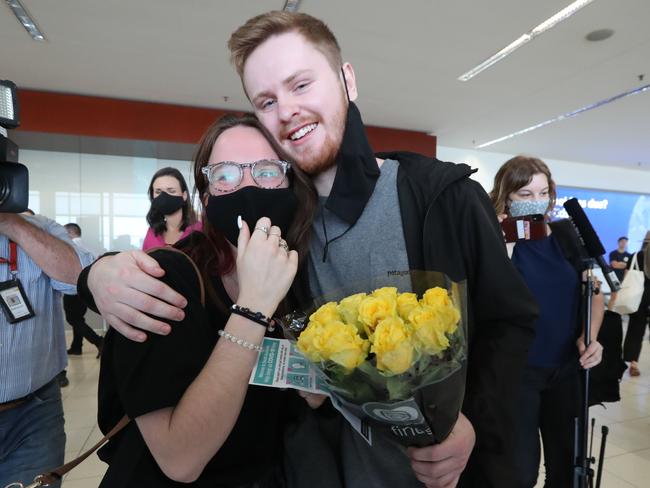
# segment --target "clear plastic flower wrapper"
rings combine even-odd
[[[405,446],[423,446],[441,442],[449,435],[458,417],[464,396],[467,352],[467,322],[466,287],[464,282],[455,283],[439,272],[409,271],[407,280],[401,279],[401,290],[394,286],[372,287],[357,284],[319,298],[309,310],[289,314],[281,320],[287,338],[295,343],[295,348],[315,366],[320,384],[324,384],[334,405],[369,440],[368,430],[389,437]],[[396,282],[392,280],[373,279],[371,285]]]

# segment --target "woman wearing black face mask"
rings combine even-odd
[[[157,171],[153,176],[148,189],[148,193],[151,203],[151,207],[146,217],[150,227],[143,242],[143,250],[168,245],[172,245],[195,230],[201,230],[201,223],[196,221],[195,214],[188,196],[188,187],[180,171],[172,167],[166,167]]]
[[[253,116],[226,116],[211,126],[200,142],[193,167],[197,189],[203,207],[204,227],[175,245],[191,257],[206,287],[205,307],[200,302],[197,272],[191,262],[181,254],[158,249],[150,254],[165,272],[163,280],[188,300],[183,319],[166,336],[152,335],[143,343],[134,342],[110,330],[106,337],[100,372],[98,421],[102,431],[109,431],[125,414],[134,420],[99,452],[99,457],[110,465],[100,487],[173,487],[180,481],[191,486],[222,486],[268,488],[282,488],[283,428],[286,422],[289,403],[299,400],[294,392],[247,385],[263,336],[280,334],[280,329],[268,330],[263,319],[253,320],[245,309],[268,317],[288,311],[305,295],[306,278],[301,271],[308,245],[310,222],[317,198],[309,179],[282,158],[280,150]],[[83,273],[79,283],[80,294],[87,296],[88,292]]]

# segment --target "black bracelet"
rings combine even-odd
[[[232,314],[236,314],[246,318],[264,327],[269,331],[274,331],[275,327],[275,323],[273,319],[264,315],[260,312],[254,312],[249,309],[245,307],[241,307],[237,304],[233,304],[230,309]]]

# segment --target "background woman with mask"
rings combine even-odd
[[[149,227],[143,243],[143,250],[173,244],[190,234],[194,230],[201,230],[201,224],[197,222],[188,193],[188,188],[184,178],[178,169],[171,167],[159,169],[152,177],[148,190],[151,207],[146,217]]]
[[[580,411],[580,368],[590,368],[599,363],[602,356],[602,346],[595,340],[604,314],[603,295],[594,295],[592,307],[592,342],[586,351],[581,333],[581,284],[583,277],[583,268],[576,236],[569,221],[560,221],[549,224],[549,215],[555,204],[556,190],[549,168],[543,161],[533,157],[516,156],[505,163],[496,174],[490,198],[500,219],[537,214],[544,215],[546,232],[543,238],[535,240],[520,240],[509,246],[512,260],[539,304],[540,315],[536,323],[536,336],[529,352],[528,364],[524,372],[517,415],[518,429],[515,433],[516,468],[521,488],[534,488],[538,476],[540,456],[540,432],[543,443],[546,477],[545,487],[570,487],[572,482],[574,419]]]
[[[98,454],[110,465],[100,487],[173,487],[182,482],[192,486],[220,486],[274,488],[283,486],[281,465],[283,453],[282,436],[288,401],[297,397],[294,392],[247,385],[264,336],[282,334],[277,327],[273,332],[266,319],[252,316],[257,311],[265,318],[291,309],[296,302],[285,299],[287,292],[297,301],[302,289],[298,282],[290,288],[308,247],[310,222],[317,198],[309,179],[285,160],[270,136],[253,116],[226,116],[211,126],[201,140],[194,162],[194,175],[203,210],[204,228],[176,245],[193,259],[197,269],[182,254],[158,249],[151,254],[165,272],[163,281],[188,299],[183,317],[167,336],[152,335],[143,343],[133,342],[110,329],[106,337],[100,372],[98,421],[105,433],[125,414],[134,420]],[[89,300],[87,284],[93,280],[92,268],[86,268],[80,277],[79,292]],[[197,274],[201,275],[206,288],[206,307],[201,305]]]

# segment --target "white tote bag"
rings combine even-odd
[[[612,310],[622,315],[630,314],[636,312],[639,308],[643,294],[645,277],[644,272],[639,270],[637,259],[638,253],[635,253],[630,268],[627,272],[619,290],[614,304]]]

